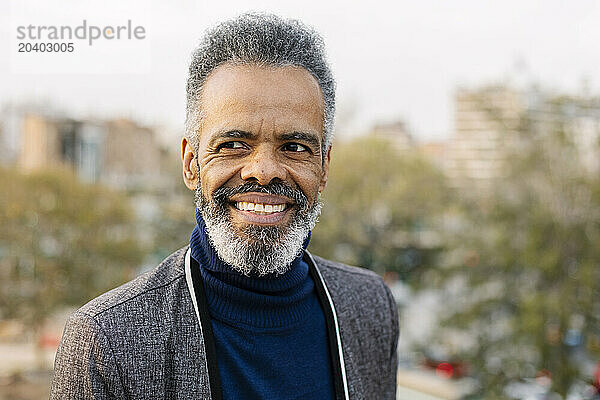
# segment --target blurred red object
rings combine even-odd
[[[467,375],[467,367],[465,363],[460,361],[444,361],[429,359],[425,359],[424,364],[423,364],[426,368],[431,369],[435,371],[436,375],[445,379],[459,379]]]
[[[449,379],[452,378],[454,370],[451,364],[449,363],[444,363],[446,362],[438,364],[435,370],[437,375],[443,378]]]

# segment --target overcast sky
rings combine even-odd
[[[300,19],[316,28],[324,36],[338,85],[338,106],[340,119],[347,131],[362,132],[375,122],[403,119],[418,138],[428,140],[448,138],[452,132],[452,95],[458,85],[474,86],[505,81],[516,76],[521,80],[533,80],[557,90],[575,92],[587,81],[592,93],[600,93],[600,1],[516,0],[491,1],[473,0],[436,1],[430,0],[388,2],[373,0],[359,2],[311,0],[288,2],[280,0],[251,1],[131,0],[5,0],[0,2],[0,102],[46,101],[77,116],[129,116],[145,123],[167,125],[174,133],[182,127],[184,119],[186,69],[191,51],[205,29],[216,22],[248,10],[268,11]],[[91,46],[81,42],[73,54],[17,54],[16,26],[30,24],[47,25],[80,24],[83,19],[98,26],[125,24],[129,20],[145,27],[146,37],[143,41],[99,42]]]

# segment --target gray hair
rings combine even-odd
[[[200,128],[201,116],[200,94],[205,81],[211,72],[224,63],[243,64],[254,64],[264,66],[296,66],[304,68],[317,80],[324,98],[323,144],[322,151],[323,160],[332,143],[335,107],[335,82],[330,68],[326,60],[323,38],[314,30],[295,20],[285,20],[275,15],[258,13],[246,13],[235,19],[224,22],[207,31],[192,55],[187,83],[186,136],[195,150],[198,148],[198,132]]]

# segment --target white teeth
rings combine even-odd
[[[263,213],[268,213],[281,212],[286,208],[285,204],[278,204],[274,205],[270,204],[257,204],[249,202],[236,202],[236,208],[241,210],[258,212]]]

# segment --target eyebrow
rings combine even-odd
[[[214,146],[215,142],[221,139],[255,139],[256,135],[252,134],[252,133],[240,130],[232,130],[228,131],[222,131],[216,134],[211,138],[209,142],[209,146]]]

